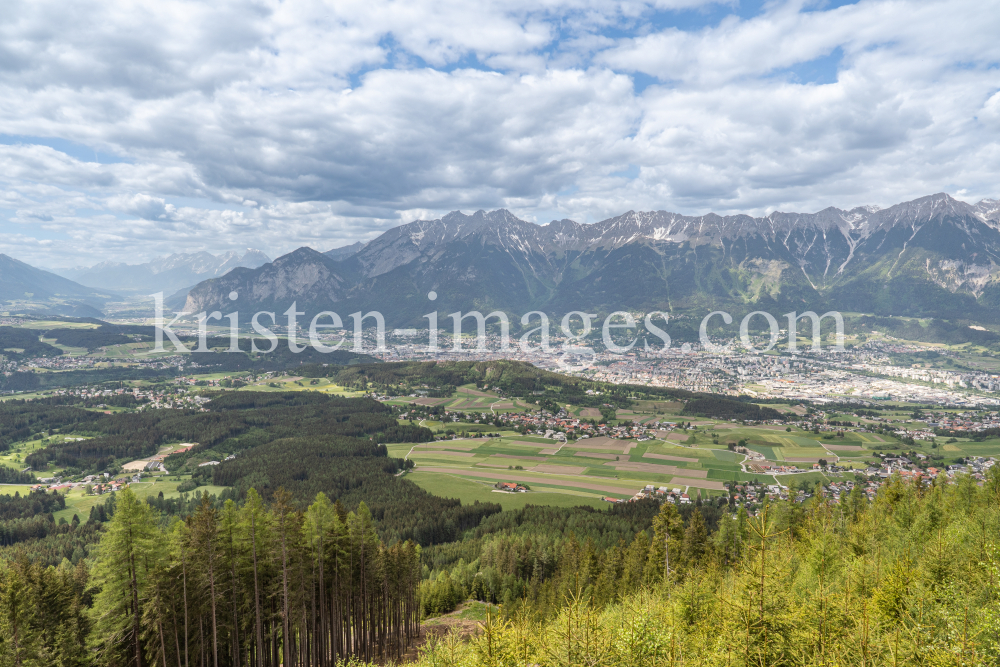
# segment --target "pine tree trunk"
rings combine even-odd
[[[166,653],[164,637],[162,623],[162,619],[158,619],[158,625],[161,648],[162,663],[163,667],[167,667],[166,660]]]
[[[287,561],[287,545],[285,525],[285,517],[282,516],[281,538],[282,546],[282,589],[283,593],[282,606],[282,653],[286,667],[290,667],[288,638],[289,632],[288,601],[288,584]]]
[[[140,613],[138,590],[137,574],[135,560],[135,546],[131,530],[129,530],[129,551],[130,585],[132,598],[133,622],[133,638],[135,650],[136,662],[136,667],[142,667],[141,650],[140,623]]]
[[[184,634],[185,638],[184,647],[184,667],[189,667],[189,613],[187,587],[186,566],[186,550],[182,543],[181,547],[182,565],[183,588],[184,608]]]
[[[262,631],[258,569],[258,558],[256,546],[256,528],[255,517],[251,512],[251,532],[254,584],[255,626],[255,636],[257,645],[255,655],[255,659],[256,667],[262,667],[262,662],[261,647],[263,643],[263,635]]]
[[[211,603],[212,621],[212,639],[213,661],[213,667],[219,667],[218,656],[218,643],[217,620],[216,597],[214,573],[214,568],[211,562],[212,559],[210,555],[209,560],[209,576]]]

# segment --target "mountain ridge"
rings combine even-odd
[[[894,307],[922,316],[959,317],[963,308],[976,315],[996,319],[1000,312],[1000,279],[1000,203],[992,199],[969,205],[940,192],[885,208],[863,206],[845,210],[829,207],[812,214],[775,212],[766,216],[728,215],[685,216],[664,211],[629,212],[588,225],[564,219],[543,225],[521,220],[505,209],[467,214],[455,211],[435,220],[419,220],[393,228],[337,260],[316,252],[295,251],[269,265],[201,283],[191,290],[184,310],[194,312],[224,306],[231,290],[240,293],[239,308],[295,301],[311,310],[329,307],[393,311],[393,322],[416,322],[431,306],[424,295],[434,289],[440,296],[438,309],[522,312],[535,309],[608,311],[622,309],[687,310],[712,307],[752,310],[759,306],[827,308],[891,313]]]
[[[97,290],[80,284],[52,272],[32,266],[4,254],[0,254],[0,302],[10,302],[19,304],[21,309],[77,316],[101,316],[100,308],[111,299],[120,297],[112,291]]]

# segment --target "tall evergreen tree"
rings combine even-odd
[[[140,501],[129,488],[117,494],[114,509],[114,515],[102,540],[94,573],[95,583],[99,589],[94,608],[99,653],[106,662],[142,667],[145,663],[141,629],[142,621],[142,603],[148,598],[151,572],[160,556],[153,550],[158,532],[153,511],[147,503]]]

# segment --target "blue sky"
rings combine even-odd
[[[235,0],[217,3],[178,1],[119,3],[10,0],[0,22],[0,251],[42,267],[80,266],[107,260],[138,262],[173,252],[258,247],[273,257],[305,244],[322,250],[368,239],[395,225],[448,212],[505,207],[527,220],[574,219],[588,223],[631,210],[665,209],[687,214],[818,210],[827,206],[887,205],[943,190],[966,201],[1000,197],[1000,45],[1000,3],[976,1],[749,2],[556,0],[526,1],[386,0]]]

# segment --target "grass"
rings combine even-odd
[[[476,481],[457,475],[414,471],[406,474],[406,478],[432,494],[443,497],[457,498],[465,504],[471,504],[476,501],[498,503],[506,510],[520,509],[529,504],[561,507],[588,506],[605,509],[610,503],[600,500],[599,494],[594,496],[583,495],[580,491],[571,492],[563,491],[530,491],[526,493],[493,493],[492,484]],[[514,482],[521,471],[509,471]],[[535,482],[531,481],[528,486],[534,486]]]

